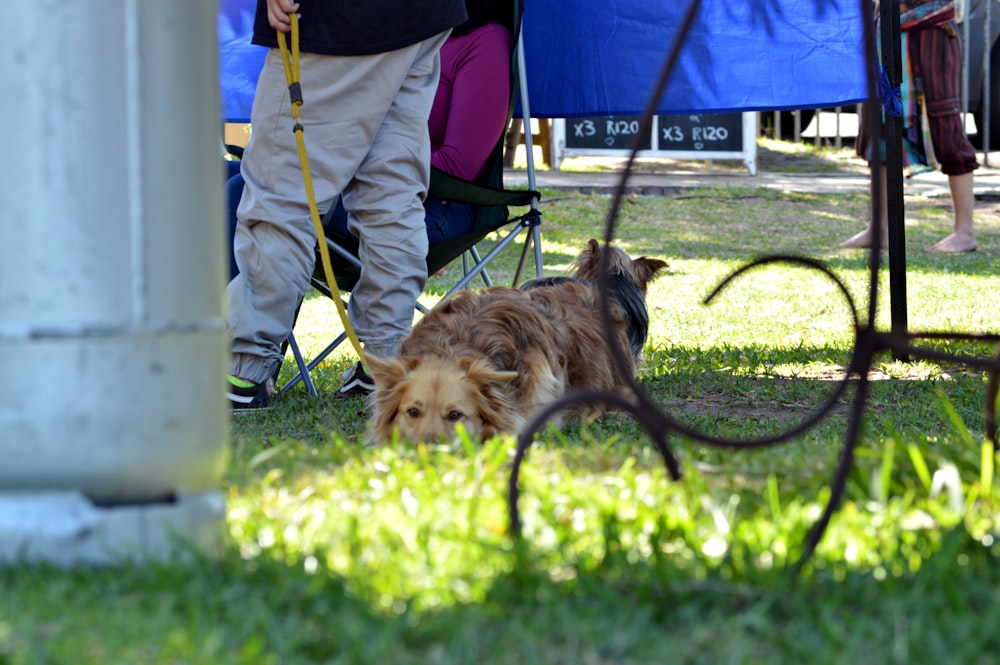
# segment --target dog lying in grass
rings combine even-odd
[[[668,266],[664,261],[645,257],[631,259],[621,248],[605,247],[591,238],[584,252],[576,259],[571,277],[544,278],[527,282],[519,289],[496,287],[459,293],[427,314],[402,343],[397,358],[366,357],[366,364],[375,382],[369,436],[378,441],[389,440],[397,427],[402,440],[433,441],[452,436],[456,425],[461,422],[470,436],[482,440],[499,433],[518,435],[536,412],[576,389],[595,389],[623,395],[630,390],[628,381],[640,361],[649,325],[645,301],[647,285]],[[601,253],[608,252],[608,276],[615,345],[623,351],[628,377],[619,373],[604,335],[598,279]],[[570,415],[594,419],[606,410],[602,405],[590,405]]]

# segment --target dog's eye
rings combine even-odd
[[[447,417],[448,421],[453,422],[457,422],[463,418],[463,414],[457,410],[453,410],[448,413]]]
[[[406,410],[406,414],[411,418],[415,419],[420,417],[420,410],[415,407],[411,407]]]

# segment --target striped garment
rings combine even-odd
[[[927,0],[923,2],[901,2],[901,46],[903,122],[903,164],[909,175],[932,169],[939,169],[950,176],[968,173],[978,167],[974,150],[966,136],[960,110],[959,89],[960,46],[954,22],[954,0]],[[859,135],[858,154],[869,158],[867,137]],[[880,21],[876,2],[875,35],[880,38]],[[878,54],[881,60],[881,42]]]
[[[914,2],[900,2],[900,14],[901,31],[906,31],[925,28],[955,19],[955,7],[954,0],[918,0]]]

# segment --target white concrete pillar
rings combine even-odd
[[[7,4],[0,13],[0,96],[0,528],[6,506],[20,506],[15,523],[25,525],[25,502],[35,495],[77,493],[100,509],[139,504],[190,505],[183,497],[215,494],[229,458],[229,422],[223,382],[228,363],[222,306],[224,286],[221,139],[218,78],[217,3],[204,0],[37,0]]]

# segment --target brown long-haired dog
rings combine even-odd
[[[619,248],[605,248],[593,238],[574,264],[573,276],[532,280],[519,289],[492,287],[478,292],[464,291],[431,311],[414,328],[412,333],[401,345],[398,358],[365,357],[376,386],[369,436],[377,440],[389,440],[397,427],[403,440],[430,441],[453,435],[456,424],[462,423],[470,436],[482,440],[500,432],[517,435],[536,412],[574,389],[598,389],[620,394],[630,391],[628,380],[634,373],[649,328],[645,300],[647,285],[668,266],[664,261],[643,257],[632,260]],[[627,376],[620,374],[604,336],[598,278],[601,253],[608,251],[608,283],[615,337],[611,342],[624,352]],[[606,409],[595,404],[571,415],[597,417]]]

